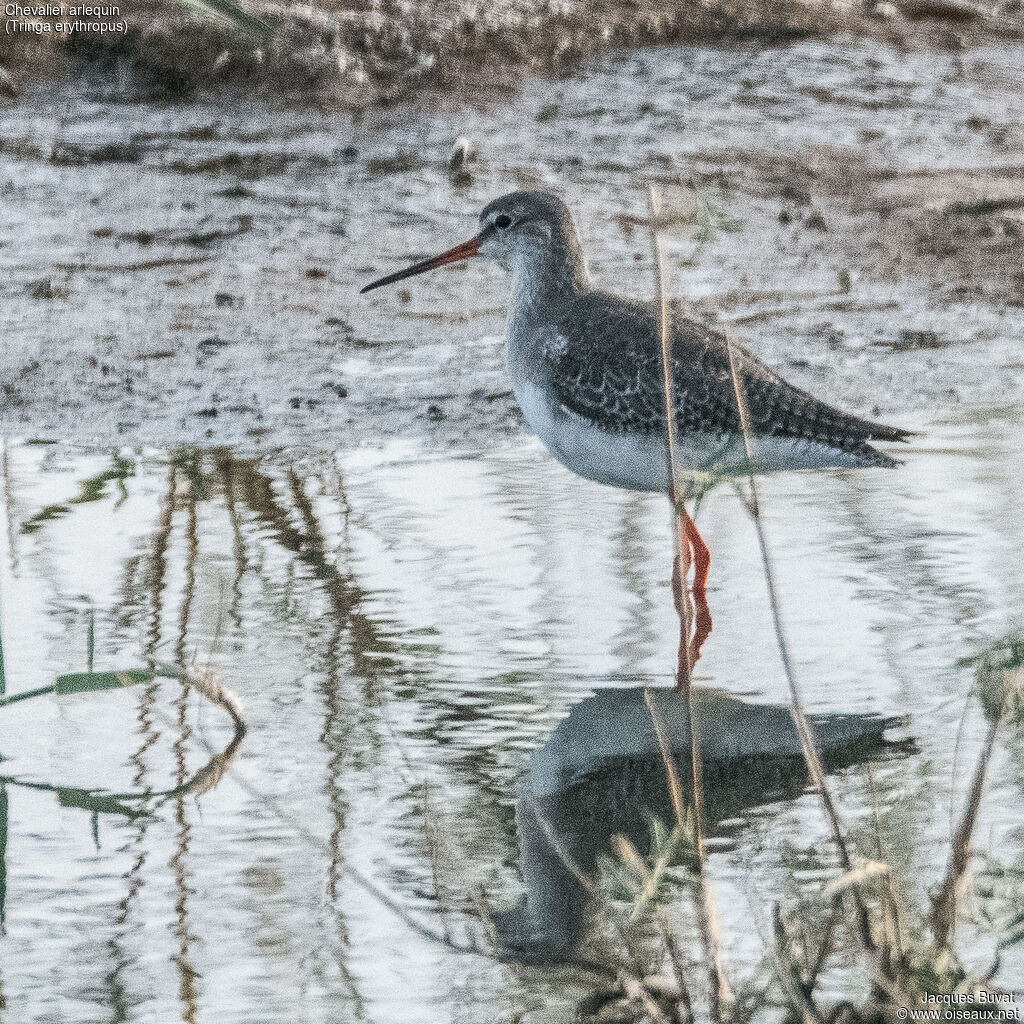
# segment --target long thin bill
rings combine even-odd
[[[451,263],[474,257],[479,255],[480,246],[486,236],[484,231],[469,240],[442,253],[404,269],[385,276],[362,288],[360,295],[375,289],[425,272]]]

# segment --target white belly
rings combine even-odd
[[[604,484],[639,491],[667,492],[669,476],[666,441],[659,436],[605,431],[563,407],[553,407],[540,387],[525,381],[514,386],[516,398],[530,426],[555,458],[576,474]],[[690,434],[679,437],[677,490],[683,493],[717,478],[744,474],[749,470],[742,438]],[[833,468],[856,468],[871,464],[858,456],[821,443],[803,439],[766,436],[753,440],[753,459],[756,472]]]
[[[574,472],[588,479],[613,486],[640,491],[667,491],[668,479],[666,447],[664,441],[657,437],[607,432],[567,410],[553,408],[540,388],[531,383],[523,382],[515,387],[516,398],[529,425],[556,459]]]

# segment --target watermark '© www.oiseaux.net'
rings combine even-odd
[[[895,1012],[898,1020],[919,1022],[944,1021],[1020,1021],[1015,992],[982,990],[971,993],[922,993],[916,1006],[898,1008]]]

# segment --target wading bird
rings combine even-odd
[[[518,191],[493,200],[480,214],[478,234],[458,246],[366,285],[362,293],[475,255],[491,259],[512,275],[512,293],[507,331],[507,363],[514,394],[530,427],[563,465],[586,478],[621,488],[668,493],[674,500],[701,487],[697,482],[748,473],[803,469],[889,467],[897,464],[869,442],[907,440],[910,432],[846,414],[786,382],[741,346],[729,343],[723,334],[689,318],[673,305],[669,324],[678,478],[673,481],[668,454],[665,390],[659,310],[655,304],[621,298],[592,288],[571,214],[560,198],[544,192]],[[694,569],[693,594],[704,595],[711,554],[692,519],[679,503],[684,535]],[[750,444],[749,459],[737,389],[743,394]]]

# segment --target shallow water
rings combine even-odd
[[[177,682],[20,702],[0,709],[2,776],[0,1002],[3,1021],[567,1020],[589,981],[568,967],[500,967],[490,956],[458,953],[416,929],[421,925],[461,940],[476,928],[476,892],[506,926],[524,892],[530,913],[568,932],[580,907],[539,846],[522,795],[542,799],[573,848],[591,857],[644,799],[658,810],[650,752],[637,749],[638,686],[670,687],[678,628],[668,588],[670,532],[664,500],[609,490],[571,477],[530,438],[442,457],[411,442],[314,456],[287,450],[257,461],[221,452],[95,451],[9,439],[3,450],[2,625],[7,694],[30,690],[87,667],[91,612],[96,670],[141,667],[150,660],[213,665],[243,705],[249,730],[214,788],[140,801],[131,795],[181,786],[232,742],[229,717]],[[888,858],[918,908],[944,867],[952,820],[985,731],[969,670],[956,664],[1012,626],[1024,594],[1019,538],[1021,416],[1017,410],[929,418],[900,470],[785,475],[764,480],[762,493],[790,641],[809,710],[901,720],[863,719],[875,743],[836,764],[835,796],[870,857],[876,815]],[[808,896],[837,869],[815,801],[789,769],[771,778],[745,771],[721,781],[710,865],[730,970],[743,979],[766,953],[772,901]],[[698,518],[715,555],[709,599],[715,622],[696,680],[754,706],[753,743],[779,746],[785,719],[760,718],[786,699],[752,527],[735,495],[723,486],[706,499]],[[1021,868],[1022,750],[1012,738],[1000,744],[978,836],[979,853]],[[983,962],[996,931],[966,924],[961,936],[972,961]],[[973,916],[1004,913],[1006,892],[972,902]],[[836,969],[824,981],[832,994],[857,988],[857,977]],[[1011,949],[1003,960],[1007,983],[1024,976],[1024,961]],[[627,730],[600,709],[621,704],[634,716]],[[96,800],[124,793],[120,808]],[[634,796],[615,807],[616,786]]]

